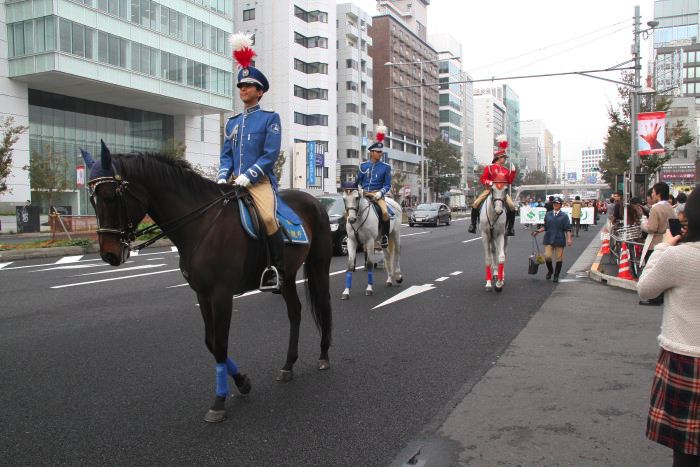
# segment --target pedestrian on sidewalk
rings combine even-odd
[[[572,208],[571,213],[572,222],[575,232],[575,236],[579,238],[579,232],[581,225],[580,220],[581,222],[581,216],[583,205],[580,196],[576,195],[574,200],[572,204]]]
[[[641,222],[641,229],[648,234],[647,241],[645,244],[646,252],[644,255],[644,264],[648,261],[656,246],[662,242],[664,234],[669,227],[669,219],[676,218],[675,212],[669,202],[669,186],[663,182],[658,182],[652,188],[652,195],[651,199],[653,203],[650,210],[648,219]],[[647,305],[658,306],[664,303],[662,294],[657,297],[653,297],[647,300],[641,300],[639,305]]]
[[[673,449],[673,466],[700,466],[700,289],[697,285],[696,279],[700,273],[700,188],[696,188],[688,198],[685,209],[688,220],[688,229],[686,233],[675,237],[667,230],[661,243],[657,245],[638,282],[638,294],[644,300],[664,294],[665,300],[660,334],[658,338],[660,349],[652,385],[650,407],[647,421],[646,434],[648,438]]]
[[[548,271],[546,278],[548,280],[552,278],[555,283],[559,281],[559,277],[563,262],[564,248],[573,244],[572,227],[568,215],[561,211],[562,202],[561,198],[557,197],[552,200],[553,210],[546,213],[544,226],[532,232],[532,236],[535,236],[542,232],[546,232],[543,242],[545,246],[545,261]],[[556,265],[554,271],[552,267],[552,259],[554,256],[556,260]]]

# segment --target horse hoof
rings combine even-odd
[[[342,294],[340,298],[342,300],[348,300],[349,298],[349,294]]]
[[[226,418],[226,410],[214,410],[210,409],[204,417],[204,421],[210,423],[218,423],[223,422]]]
[[[397,279],[396,280],[397,284],[401,284],[403,282],[403,278],[402,276]]]
[[[494,288],[495,292],[500,293],[503,289],[503,287],[498,287],[498,286]]]
[[[319,365],[318,369],[321,370],[325,370],[330,369],[330,364],[329,360],[321,359],[319,361]]]
[[[492,290],[492,286],[491,285],[487,285],[486,287],[485,285],[485,291],[490,292]]]
[[[280,370],[278,377],[275,379],[279,382],[288,382],[292,380],[293,378],[293,371],[291,370]]]
[[[393,285],[394,284],[390,281],[387,281],[386,284],[387,287],[392,287]]]
[[[371,290],[366,290],[365,293],[366,296],[371,296],[373,295],[373,291]]]
[[[236,385],[238,390],[241,395],[244,395],[249,394],[252,388],[252,384],[250,379],[246,374],[242,375],[243,379],[243,382],[239,385],[237,382]]]

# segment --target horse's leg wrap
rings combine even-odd
[[[368,285],[373,285],[373,271],[371,270],[367,272],[367,277]]]
[[[498,266],[498,280],[503,281],[504,279],[504,263],[499,263]]]
[[[229,392],[229,388],[227,376],[227,363],[222,363],[220,364],[216,364],[216,395],[223,398],[227,397]]]
[[[227,358],[226,365],[227,370],[229,375],[233,377],[239,373],[239,369],[235,363],[231,358]]]
[[[345,286],[347,289],[351,289],[352,285],[352,272],[350,271],[346,271],[345,278]]]
[[[492,269],[490,265],[488,267],[487,265],[485,269],[486,275],[486,279],[487,281],[491,281],[492,279]]]

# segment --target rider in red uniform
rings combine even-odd
[[[499,149],[494,152],[494,157],[491,165],[485,168],[480,180],[481,184],[485,186],[481,194],[477,197],[472,206],[471,224],[467,230],[471,233],[475,233],[480,211],[480,206],[490,193],[491,186],[496,182],[507,183],[511,186],[516,176],[516,169],[511,170],[505,166],[507,158],[506,150],[508,143],[504,135],[498,137]],[[515,205],[509,195],[506,195],[507,216],[506,218],[507,222],[506,227],[508,236],[514,236]]]

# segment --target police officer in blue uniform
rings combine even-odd
[[[272,169],[280,153],[281,141],[281,129],[280,118],[277,113],[260,109],[259,101],[269,88],[269,82],[261,71],[249,65],[238,72],[238,83],[239,95],[244,105],[244,112],[229,118],[226,124],[224,144],[220,156],[220,167],[217,178],[217,183],[227,183],[232,177],[232,183],[245,188],[249,191],[266,230],[271,266],[266,269],[261,280],[261,290],[280,293],[284,276],[283,254],[284,248],[284,240],[276,218],[276,203],[277,181]]]
[[[382,213],[382,218],[380,222],[381,234],[382,234],[381,243],[382,248],[388,248],[388,236],[390,228],[390,220],[384,196],[391,190],[391,166],[381,160],[383,152],[383,142],[379,141],[369,147],[370,160],[362,163],[359,168],[357,179],[357,186],[363,190],[363,196],[371,196],[380,208]]]

